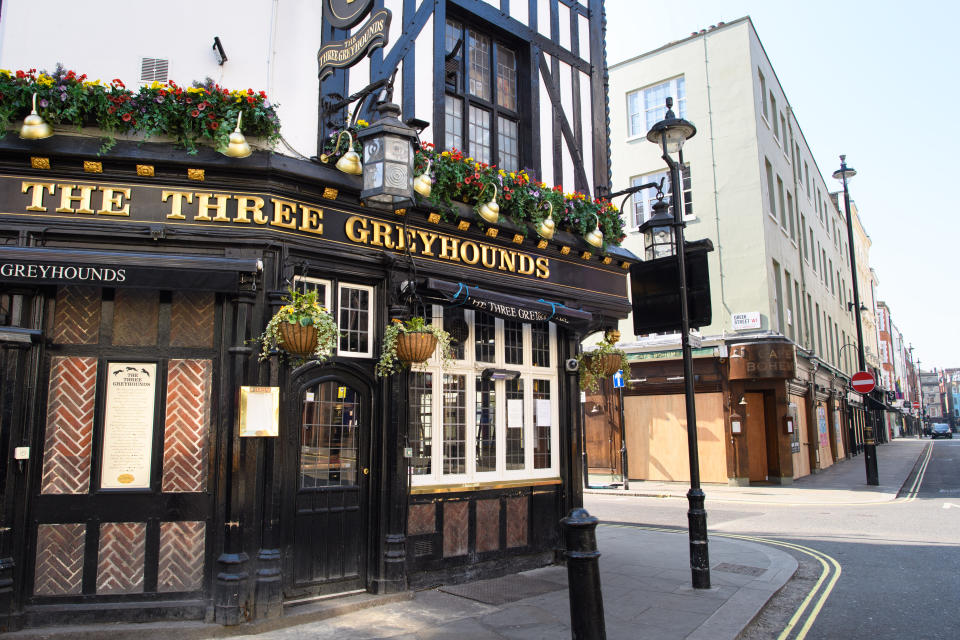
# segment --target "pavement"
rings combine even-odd
[[[33,629],[5,635],[9,638],[179,639],[239,636],[277,640],[312,639],[482,640],[495,639],[529,640],[571,637],[566,567],[550,566],[509,576],[390,596],[357,594],[288,609],[283,617],[234,628],[196,622],[175,622]],[[623,524],[600,523],[596,530],[607,639],[643,639],[734,640],[797,570],[796,559],[777,548],[755,542],[717,536],[710,537],[711,589],[692,589],[687,532]],[[879,486],[867,487],[862,455],[839,462],[824,471],[798,480],[790,486],[739,487],[704,485],[708,501],[742,501],[784,504],[866,504],[894,501],[930,441],[904,438],[878,447]],[[686,484],[630,481],[630,492],[619,489],[588,490],[593,493],[669,497],[685,497]]]

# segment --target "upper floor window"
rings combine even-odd
[[[759,80],[760,86],[760,93],[762,105],[762,113],[765,119],[769,120],[769,116],[767,98],[767,94],[766,81],[764,76],[762,72],[758,71]]]
[[[675,113],[681,118],[686,118],[686,106],[685,79],[681,76],[653,86],[627,93],[628,111],[628,137],[645,136],[655,123],[663,119],[666,113],[666,97],[674,97]]]
[[[780,136],[780,132],[779,123],[777,117],[777,107],[776,100],[771,91],[770,96],[770,100],[771,108],[773,115],[772,119],[773,121],[773,125],[774,137],[779,140]]]
[[[488,34],[449,18],[446,23],[445,49],[446,53],[444,144],[447,149],[457,149],[471,156],[479,162],[497,165],[507,171],[515,171],[520,169],[520,146],[518,90],[519,69],[517,52]]]
[[[652,208],[656,201],[656,189],[643,189],[632,196],[633,208],[633,218],[630,225],[636,228],[652,215]],[[682,169],[682,189],[681,196],[683,205],[684,219],[688,221],[694,218],[692,207],[692,183],[689,163],[685,163]],[[665,198],[669,203],[671,191],[670,177],[668,172],[658,172],[635,177],[631,179],[631,186],[653,183],[659,183],[662,179]]]
[[[310,277],[296,276],[295,281],[297,288],[305,291],[313,289],[318,291],[318,300],[334,317],[341,333],[337,350],[338,355],[348,357],[373,357],[374,290],[371,286],[341,282],[335,283],[330,280]]]

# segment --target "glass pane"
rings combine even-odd
[[[461,28],[460,24],[452,20],[448,19],[446,22],[445,39],[445,53],[450,54],[453,50],[461,36]]]
[[[545,367],[550,367],[550,354],[549,323],[534,323],[531,325],[532,345],[532,366]]]
[[[319,384],[305,393],[302,416],[300,460],[300,488],[307,489],[331,486],[355,486],[357,482],[358,426],[360,418],[360,395],[350,387],[330,381]]]
[[[443,327],[450,335],[450,343],[452,358],[457,360],[461,360],[465,359],[465,344],[469,336],[469,328],[465,320],[463,309],[456,307],[445,307],[443,313]]]
[[[504,332],[505,362],[508,364],[523,364],[523,339],[522,322],[510,319],[504,319]]]
[[[534,380],[533,383],[535,437],[534,469],[551,468],[551,444],[552,412],[550,404],[550,380]]]
[[[340,290],[339,327],[341,331],[340,345],[339,350],[343,352],[356,353],[365,353],[369,351],[369,330],[370,292],[364,289],[342,286]]]
[[[507,419],[506,440],[506,470],[513,470],[525,468],[524,419],[523,403],[524,395],[524,379],[517,378],[506,382]]]
[[[516,56],[514,52],[500,45],[497,45],[497,105],[516,111],[517,107],[517,73]]]
[[[469,111],[469,153],[479,162],[490,164],[491,152],[491,132],[490,113],[486,110],[475,107],[471,105]]]
[[[443,380],[443,474],[461,474],[466,472],[466,376],[445,374]]]
[[[492,363],[495,362],[495,320],[493,316],[482,312],[477,311],[475,314],[475,357],[477,361]]]
[[[495,382],[487,378],[477,377],[476,382],[476,472],[496,471],[496,405]]]
[[[479,98],[490,101],[491,97],[491,72],[490,65],[491,43],[489,38],[470,29],[469,34],[469,92]]]
[[[518,137],[518,126],[516,122],[503,117],[498,116],[498,130],[499,164],[506,171],[517,171],[520,165],[519,160]]]
[[[411,372],[409,380],[409,395],[410,421],[408,427],[408,445],[413,449],[413,455],[410,461],[413,475],[430,475],[432,466],[432,418],[433,374],[428,372]]]
[[[445,95],[445,145],[448,150],[453,149],[464,150],[462,135],[463,127],[463,107],[462,100],[450,95]]]

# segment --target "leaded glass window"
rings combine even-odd
[[[411,372],[409,380],[409,404],[410,420],[408,432],[408,445],[412,450],[411,467],[413,475],[429,475],[432,469],[433,419],[433,374],[429,372]]]

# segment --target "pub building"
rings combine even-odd
[[[724,336],[703,336],[701,345],[692,350],[696,400],[700,477],[703,482],[738,486],[791,484],[795,479],[824,470],[842,458],[853,456],[863,437],[863,396],[849,390],[849,377],[776,332],[760,331]],[[590,483],[596,485],[606,479],[619,480],[623,470],[621,451],[625,431],[627,471],[630,479],[685,482],[690,480],[685,450],[686,428],[677,416],[684,416],[683,366],[677,336],[652,336],[643,340],[619,345],[626,353],[632,371],[621,396],[612,392],[607,380],[597,393],[587,395],[585,407],[585,437]],[[625,429],[621,427],[619,397],[623,398]]]
[[[626,280],[635,256],[608,242],[599,247],[558,223],[555,235],[505,219],[480,220],[472,203],[453,203],[454,215],[439,216],[431,201],[413,193],[413,149],[432,140],[438,150],[456,148],[512,172],[525,168],[539,180],[590,194],[608,186],[602,2],[504,2],[502,10],[474,0],[326,2],[295,17],[321,26],[320,65],[275,97],[280,104],[308,103],[321,115],[316,140],[318,157],[329,133],[356,113],[372,123],[362,159],[365,171],[379,160],[373,143],[404,129],[396,111],[413,124],[400,154],[410,161],[397,184],[343,172],[340,164],[260,148],[247,156],[240,122],[225,155],[202,145],[194,155],[172,142],[121,139],[104,154],[99,140],[62,125],[50,137],[22,112],[0,144],[0,474],[3,480],[0,534],[0,630],[86,622],[194,619],[233,625],[279,615],[296,603],[359,590],[381,595],[556,563],[562,550],[559,520],[582,502],[582,427],[576,357],[585,336],[614,327],[630,311]],[[256,341],[290,289],[316,292],[340,331],[329,359],[290,364],[276,351],[261,362]],[[436,353],[425,365],[380,378],[374,374],[387,324],[417,314],[450,333],[453,358],[445,368]],[[296,55],[319,56],[308,38],[278,39]],[[15,19],[24,3],[4,2],[4,19]],[[243,32],[219,32],[227,53]],[[11,49],[28,44],[7,27]],[[296,125],[304,109],[280,110]],[[107,18],[121,35],[124,17]],[[285,140],[305,138],[294,126]],[[319,93],[308,90],[319,71]]]

